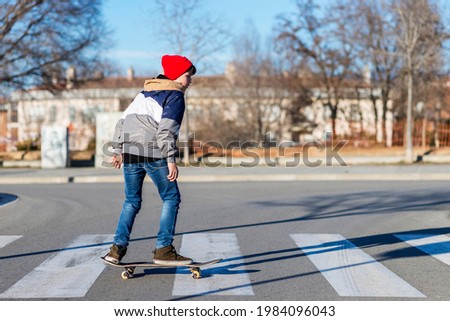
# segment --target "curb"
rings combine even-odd
[[[0,177],[0,184],[16,184],[20,185],[27,184],[60,184],[69,183],[70,181],[70,177],[32,177],[12,176],[10,177]]]
[[[425,181],[429,180],[434,181],[450,181],[450,173],[427,173],[391,174],[348,174],[278,174],[272,175],[268,174],[264,175],[203,175],[199,176],[191,175],[181,176],[178,181],[182,183],[190,183],[194,182],[198,183],[219,182],[254,182],[299,181]],[[58,177],[0,177],[0,184],[15,184],[19,185],[24,184],[67,184],[71,183],[80,184],[107,183],[123,183],[123,176],[70,176],[66,177],[60,176]],[[152,182],[147,176],[146,181]]]
[[[289,167],[306,166],[319,167],[325,164],[330,165],[343,165],[342,162],[348,165],[368,165],[372,164],[391,165],[400,164],[404,163],[404,156],[350,156],[342,155],[339,160],[333,157],[326,158],[322,156],[312,157],[295,156],[259,157],[234,157],[230,156],[220,157],[211,156],[195,161],[195,165],[199,163],[209,167],[220,167],[241,166],[245,167],[262,166],[274,167],[278,166]],[[1,165],[6,168],[26,168],[41,169],[41,160],[30,161],[20,160],[12,160],[10,161],[3,161]],[[436,164],[450,164],[450,155],[417,155],[418,160],[420,157],[420,162],[424,162]]]

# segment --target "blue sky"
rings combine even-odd
[[[111,36],[113,42],[107,56],[115,65],[121,74],[125,75],[129,66],[134,68],[136,75],[143,76],[151,76],[160,71],[160,57],[165,54],[176,54],[171,52],[155,37],[152,31],[155,27],[152,23],[150,11],[154,8],[155,0],[134,0],[130,1],[120,0],[104,0],[103,15],[108,26],[113,32]],[[270,35],[273,27],[279,14],[295,12],[295,0],[203,0],[202,9],[208,12],[220,14],[232,27],[233,34],[238,35],[242,33],[247,21],[251,20],[260,34],[262,40],[267,39]],[[230,45],[227,52],[223,52],[217,60],[219,65],[218,72],[222,72],[227,61],[227,57],[232,57],[232,46]],[[448,0],[436,0],[441,6],[443,18],[449,22],[450,5]],[[323,5],[329,0],[321,0],[317,2]],[[198,70],[198,74],[202,74],[203,70]]]
[[[113,41],[108,57],[115,63],[121,73],[125,74],[128,67],[133,66],[137,75],[147,76],[159,71],[161,55],[169,53],[152,35],[152,23],[147,13],[152,9],[153,0],[135,0],[131,1],[115,0],[105,0],[103,14],[108,27],[114,32],[111,37]],[[281,13],[292,12],[295,8],[293,0],[204,0],[203,6],[206,11],[222,15],[233,27],[233,33],[238,34],[243,32],[246,21],[251,20],[260,34],[262,39],[269,36],[275,21],[275,17]]]

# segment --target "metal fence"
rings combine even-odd
[[[418,120],[414,122],[413,131],[413,136],[412,138],[414,146],[423,146],[446,147],[450,146],[450,124],[447,120],[443,121],[436,121]],[[404,140],[404,134],[406,125],[404,121],[402,122],[395,122],[393,129],[393,146],[403,146]]]
[[[413,132],[413,146],[420,147],[450,147],[450,120],[445,120],[437,121],[424,119],[414,121]],[[377,142],[375,135],[368,135],[363,132],[355,131],[351,134],[344,137],[338,137],[338,139],[343,139],[348,141],[348,145],[358,148],[369,148],[385,146],[385,142]],[[406,121],[398,121],[393,124],[392,137],[392,146],[397,147],[404,146]]]

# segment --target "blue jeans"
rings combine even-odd
[[[141,209],[142,197],[142,188],[145,176],[148,174],[157,188],[160,196],[163,203],[160,218],[160,227],[157,235],[156,248],[158,249],[172,244],[174,235],[179,205],[181,201],[180,192],[176,181],[170,182],[167,177],[168,173],[167,161],[164,159],[151,162],[143,162],[139,163],[123,164],[123,169],[125,185],[125,199],[118,223],[114,239],[114,243],[118,245],[127,246],[129,241],[135,218]]]

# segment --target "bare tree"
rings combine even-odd
[[[413,147],[412,136],[413,114],[413,97],[414,79],[418,72],[425,66],[438,59],[442,52],[442,48],[443,42],[446,36],[437,8],[428,0],[418,0],[414,1],[404,0],[395,0],[392,5],[392,9],[396,14],[398,29],[398,33],[397,40],[404,70],[406,77],[407,99],[406,113],[407,117],[406,122],[405,136],[406,140],[405,147],[405,160],[408,164],[413,162]]]
[[[338,13],[347,10],[344,6],[339,5],[326,9],[327,15],[322,16],[318,15],[318,6],[314,0],[297,0],[297,12],[290,17],[280,17],[277,41],[280,46],[303,57],[311,62],[312,70],[320,81],[321,92],[315,98],[323,104],[330,112],[333,135],[336,135],[336,120],[341,101],[345,95],[345,84],[352,76],[356,58],[355,43],[349,36],[349,30],[351,23],[342,20],[343,13]]]
[[[232,83],[230,90],[230,94],[233,98],[238,108],[237,113],[241,122],[244,122],[253,134],[253,137],[248,137],[244,139],[253,139],[260,142],[263,140],[267,127],[264,123],[264,118],[266,111],[263,102],[263,80],[262,75],[263,61],[260,36],[253,24],[249,21],[247,24],[245,32],[241,34],[233,44],[234,50],[234,57],[231,62],[233,70]]]
[[[155,9],[152,9],[151,14],[158,23],[153,23],[155,35],[159,36],[160,40],[167,45],[168,49],[175,53],[185,55],[195,62],[196,66],[202,66],[201,70],[204,72],[207,68],[215,68],[210,62],[213,55],[224,49],[230,43],[231,37],[230,26],[225,17],[218,14],[213,14],[206,11],[204,0],[155,0],[156,4]]]
[[[62,76],[67,66],[72,65],[76,66],[79,78],[87,77],[94,70],[103,69],[104,64],[101,55],[108,34],[101,18],[101,0],[80,0],[76,1],[64,0],[59,1],[31,0],[24,1],[20,0],[0,0],[0,85],[4,88],[23,88],[34,85],[44,84],[50,86],[54,83],[54,79]]]
[[[185,0],[181,1],[173,0],[156,0],[156,8],[151,10],[151,15],[156,22],[151,23],[154,26],[159,26],[154,29],[154,33],[160,37],[161,41],[166,43],[169,49],[174,53],[188,56],[194,63],[198,69],[204,71],[213,66],[209,62],[212,55],[218,52],[228,45],[231,38],[230,28],[223,16],[215,15],[203,11],[203,0]],[[181,138],[188,143],[190,134],[189,125],[189,113],[187,108],[184,115],[183,126],[181,130]],[[189,144],[181,147],[183,154],[183,160],[186,164],[189,159]]]
[[[358,49],[360,53],[361,59],[371,64],[373,75],[370,97],[372,101],[376,122],[379,118],[377,106],[377,102],[381,97],[382,109],[382,134],[383,141],[387,144],[387,134],[386,121],[391,93],[395,85],[395,81],[399,75],[399,66],[398,45],[396,39],[396,27],[393,14],[388,5],[386,0],[375,1],[367,0],[359,0],[356,6],[348,6],[349,10],[354,10],[353,16],[356,17],[356,26],[354,29],[354,38],[359,44]],[[380,90],[379,94],[373,91]]]
[[[284,120],[279,122],[280,132],[282,127],[290,126],[290,140],[294,142],[300,142],[301,135],[310,134],[317,125],[314,118],[309,115],[305,114],[304,109],[312,104],[312,99],[310,71],[308,67],[304,65],[302,60],[290,56],[284,58],[281,65],[277,65],[278,74],[274,78],[274,82],[283,89],[278,89],[278,93],[283,100],[283,110],[286,116]]]
[[[289,121],[291,104],[294,96],[289,90],[288,83],[288,77],[283,74],[281,56],[277,55],[273,47],[272,37],[268,38],[266,42],[262,41],[260,35],[251,21],[248,21],[244,32],[234,41],[234,55],[231,62],[234,69],[233,74],[230,94],[238,108],[238,117],[245,122],[245,126],[253,132],[252,140],[263,142],[270,131],[272,138],[282,139],[284,125]]]

